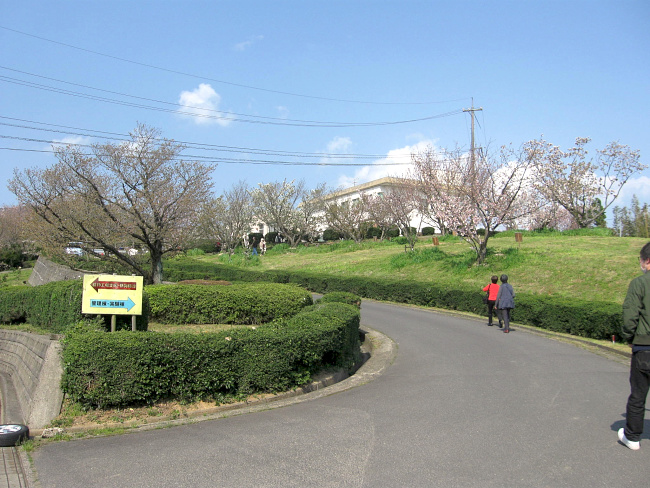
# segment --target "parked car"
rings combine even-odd
[[[69,245],[64,248],[66,254],[72,255],[83,256],[84,254],[83,247],[82,249],[83,243],[81,242],[70,242],[67,244]]]

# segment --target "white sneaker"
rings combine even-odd
[[[638,441],[631,441],[627,439],[624,432],[624,428],[622,428],[618,430],[618,438],[621,443],[622,443],[627,447],[632,450],[639,450],[640,448],[640,442]]]

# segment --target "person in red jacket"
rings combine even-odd
[[[499,289],[498,279],[499,278],[495,275],[491,277],[491,283],[484,287],[482,291],[487,292],[488,296],[487,304],[488,308],[488,326],[493,326],[493,312]],[[497,311],[496,313],[499,320],[499,327],[502,327],[502,321]]]

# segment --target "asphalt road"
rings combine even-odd
[[[571,345],[519,330],[507,334],[470,318],[366,301],[362,310],[362,323],[386,334],[400,345],[395,363],[374,381],[342,392],[277,408],[199,423],[118,436],[49,444],[33,452],[34,465],[41,488],[189,487],[550,487],[649,486],[650,477],[650,423],[647,419],[641,451],[632,452],[617,442],[616,432],[624,423],[625,402],[629,393],[627,365]]]

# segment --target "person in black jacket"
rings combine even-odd
[[[623,305],[623,321],[620,337],[632,347],[632,355],[630,371],[630,379],[631,393],[628,399],[626,410],[626,426],[618,430],[618,437],[621,443],[633,450],[640,449],[640,439],[643,429],[646,399],[650,386],[650,272],[650,241],[641,250],[639,258],[640,266],[643,274],[631,281]]]

